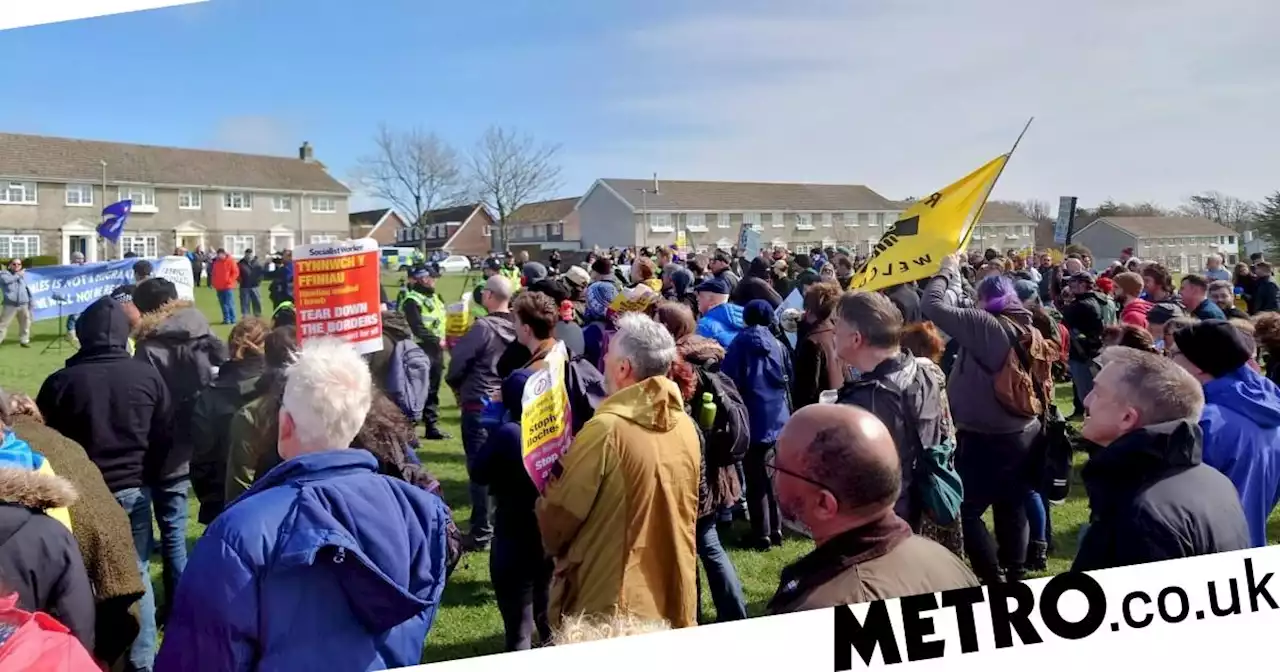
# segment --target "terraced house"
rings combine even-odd
[[[214,249],[222,247],[237,255],[250,248],[262,254],[289,249],[299,243],[339,241],[349,236],[348,204],[349,190],[315,160],[312,145],[304,142],[296,158],[0,133],[0,258],[50,255],[68,264],[73,253],[82,252],[89,261],[122,257],[130,251],[147,258],[167,254],[177,247]],[[95,231],[103,206],[125,199],[133,200],[132,212],[118,245],[102,244]]]

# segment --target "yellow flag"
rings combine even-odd
[[[942,258],[965,247],[975,225],[979,220],[988,197],[1009,156],[1005,154],[997,157],[960,180],[912,204],[882,236],[866,262],[850,281],[850,289],[872,291],[929,277],[938,271]]]

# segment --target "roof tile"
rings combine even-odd
[[[640,190],[653,190],[653,180],[608,178],[601,180],[635,209],[674,210],[793,211],[900,210],[900,206],[862,185],[833,185],[825,184],[692,181],[659,181],[659,194],[647,193],[642,196]]]

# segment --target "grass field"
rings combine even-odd
[[[490,584],[487,553],[466,554],[446,587],[442,607],[423,652],[423,663],[501,652],[502,646],[502,625]],[[750,615],[759,615],[776,588],[780,569],[812,548],[809,540],[788,538],[783,546],[761,554],[738,547],[738,537],[747,531],[744,523],[740,523],[723,539],[744,585]],[[69,347],[40,354],[45,345],[56,339],[57,327],[53,320],[38,323],[33,330],[32,349],[20,349],[16,342],[16,325],[0,349],[0,388],[35,395],[45,377],[61,366],[72,351]],[[459,438],[459,414],[448,388],[441,388],[441,413],[443,428],[455,436],[451,440],[425,443],[420,455],[424,463],[440,481],[460,527],[465,533],[470,512],[464,456]],[[1070,499],[1051,510],[1056,549],[1050,560],[1050,574],[1067,570],[1076,551],[1079,528],[1088,518],[1088,503],[1077,472],[1085,458],[1080,454]],[[224,339],[231,328],[217,324],[220,314],[212,289],[197,289],[197,303]],[[446,301],[460,295],[464,285],[463,276],[446,276],[439,284]],[[194,497],[187,542],[193,546],[204,528],[195,522]],[[1070,387],[1059,387],[1059,405],[1070,411]],[[1269,535],[1273,542],[1280,538],[1280,516],[1272,516]],[[701,608],[707,620],[715,615],[705,588]],[[160,591],[158,556],[151,563],[156,589]],[[394,287],[388,286],[388,295],[395,296]]]

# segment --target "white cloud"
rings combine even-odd
[[[1255,199],[1280,187],[1273,165],[1280,143],[1275,121],[1280,105],[1280,41],[1273,39],[1280,3],[1245,0],[1079,0],[1068,5],[1040,0],[925,0],[834,2],[807,0],[765,7],[688,15],[627,33],[625,59],[632,62],[635,84],[606,102],[604,114],[642,123],[618,123],[619,136],[590,154],[576,156],[609,175],[636,176],[656,170],[669,179],[773,180],[865,183],[892,198],[914,195],[940,187],[1006,150],[1028,117],[1037,117],[996,190],[999,198],[1078,196],[1087,204],[1107,198],[1172,202],[1206,188]],[[681,131],[649,134],[627,130],[645,126]]]

